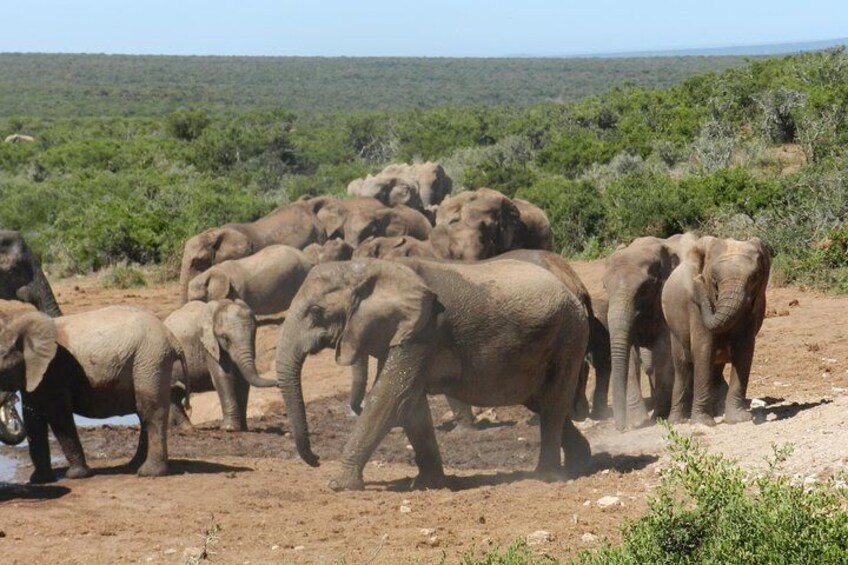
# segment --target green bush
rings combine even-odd
[[[754,564],[843,563],[848,552],[848,490],[832,482],[812,485],[797,484],[777,471],[792,447],[776,448],[767,473],[751,477],[723,456],[708,453],[698,441],[679,433],[667,426],[672,464],[664,470],[656,495],[650,499],[647,514],[624,527],[622,543],[618,546],[607,546],[594,553],[582,553],[580,562],[586,564],[620,564],[651,563],[661,564],[748,563]]]
[[[199,137],[211,121],[208,115],[204,111],[179,110],[170,114],[166,118],[167,131],[176,138],[185,141],[191,141]]]
[[[102,273],[99,282],[100,286],[104,288],[126,289],[147,286],[147,281],[143,272],[136,267],[130,266],[126,264],[119,264],[108,269]]]
[[[474,551],[468,551],[462,555],[460,563],[463,565],[552,565],[558,563],[553,557],[546,555],[536,555],[527,544],[525,539],[522,538],[517,540],[505,549],[497,548],[486,552],[479,557],[475,556]]]

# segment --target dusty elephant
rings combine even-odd
[[[249,387],[276,387],[276,380],[267,380],[260,377],[255,367],[256,320],[247,303],[225,299],[206,303],[191,301],[169,315],[164,323],[180,343],[185,355],[187,375],[179,367],[175,369],[173,377],[174,384],[171,396],[171,414],[178,424],[187,423],[181,407],[184,389],[195,393],[217,390],[223,415],[221,429],[231,431],[247,430],[246,416]]]
[[[392,259],[400,257],[415,257],[436,259],[437,257],[429,242],[405,236],[396,236],[394,237],[370,237],[363,241],[353,252],[353,258],[359,258],[368,257],[375,258]]]
[[[682,251],[682,262],[671,274],[662,293],[662,307],[672,335],[671,346],[675,372],[670,423],[681,423],[689,416],[694,423],[714,425],[714,413],[724,365],[731,363],[732,371],[725,401],[725,423],[735,423],[751,420],[751,415],[744,404],[757,334],[763,322],[766,306],[766,290],[770,269],[770,256],[762,242],[756,238],[746,241],[716,238],[707,236],[687,244]]]
[[[543,210],[535,205],[525,200],[519,199],[512,199],[519,212],[519,217],[521,225],[517,239],[517,245],[522,248],[530,249],[553,250],[553,239],[551,225],[547,216]]]
[[[350,212],[347,217],[343,228],[345,241],[355,248],[369,237],[388,236],[408,236],[421,240],[425,240],[429,237],[432,227],[429,221],[421,212],[407,206],[399,205],[390,208],[386,207],[372,211],[355,210]]]
[[[209,301],[240,298],[258,315],[277,314],[287,309],[313,265],[302,251],[285,245],[275,245],[267,247],[256,253],[245,258],[223,262],[214,266],[197,276],[189,283],[187,295],[189,300]]]
[[[589,461],[589,444],[568,418],[578,381],[589,330],[583,305],[552,275],[542,268],[509,260],[487,265],[445,264],[412,259],[389,261],[364,259],[316,266],[300,290],[279,333],[276,362],[279,386],[282,391],[299,455],[311,466],[319,463],[310,446],[301,382],[302,366],[307,355],[335,346],[337,363],[347,366],[368,355],[377,357],[383,367],[343,452],[341,474],[330,486],[335,490],[363,488],[363,467],[392,424],[401,423],[412,445],[419,472],[416,484],[437,486],[444,483],[443,469],[425,394],[441,393],[478,406],[523,404],[540,414],[542,442],[537,471],[548,473],[561,470],[563,448],[568,469],[578,469]]]
[[[389,165],[377,175],[355,180],[348,185],[347,192],[352,195],[374,197],[389,206],[403,204],[422,211],[428,207],[438,204],[452,192],[452,181],[440,164],[430,162],[410,165],[400,164]]]
[[[239,259],[251,255],[268,246],[278,244],[287,245],[301,249],[312,243],[323,243],[326,239],[323,228],[314,212],[301,200],[289,206],[279,208],[251,223],[234,223],[210,229],[188,239],[185,243],[181,265],[180,282],[183,304],[188,300],[187,292],[189,281],[214,265],[228,260]]]
[[[613,413],[617,429],[636,428],[649,423],[649,416],[641,394],[641,387],[637,379],[640,372],[630,370],[632,347],[651,349],[655,370],[654,415],[666,417],[670,409],[673,378],[668,327],[663,316],[661,294],[665,281],[680,261],[680,248],[683,241],[695,238],[687,233],[664,239],[650,237],[638,238],[625,248],[615,251],[607,260],[603,281],[609,301],[608,321],[610,338]]]
[[[179,344],[164,324],[150,312],[135,308],[112,306],[98,310],[53,319],[41,313],[27,313],[15,319],[0,335],[0,388],[7,391],[21,390],[30,456],[35,467],[30,482],[45,482],[56,480],[52,470],[48,440],[48,425],[62,448],[69,465],[66,478],[82,478],[90,475],[72,414],[93,418],[103,418],[136,413],[139,418],[141,427],[137,452],[130,463],[143,476],[164,475],[168,469],[167,436],[169,401],[173,363],[184,360]]]
[[[313,265],[326,262],[348,260],[352,257],[354,250],[352,246],[340,239],[331,239],[322,244],[313,243],[302,250],[307,258]]]

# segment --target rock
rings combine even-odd
[[[614,506],[618,506],[622,505],[620,498],[616,496],[605,496],[597,500],[597,505],[601,508],[605,508]]]
[[[411,502],[408,500],[404,499],[401,503],[399,510],[402,513],[410,513],[412,509],[411,508]]]
[[[270,547],[271,550],[274,551],[278,550],[280,547],[280,546],[275,544]]]
[[[585,533],[581,536],[581,540],[586,543],[590,543],[594,542],[598,539],[596,535],[586,532],[588,533]]]
[[[527,536],[527,544],[531,546],[550,542],[554,540],[554,537],[552,533],[547,531],[541,530],[533,532]]]
[[[583,504],[583,506],[591,506],[591,501],[587,499]]]
[[[435,529],[431,528],[422,528],[420,531],[423,536],[428,537],[426,536],[431,536],[435,533]]]
[[[757,408],[762,408],[766,407],[766,403],[764,400],[757,398],[752,398],[751,401],[750,406],[752,409]]]
[[[433,547],[438,546],[440,542],[439,538],[436,536],[430,536],[427,541],[428,545],[432,546]]]
[[[292,549],[295,551],[303,551],[305,548],[305,546],[301,545],[297,546],[296,546]]]
[[[173,548],[169,548],[163,551],[164,556],[165,555],[171,555],[176,553],[177,551],[177,550]]]

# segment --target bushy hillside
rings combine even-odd
[[[742,67],[698,75],[665,89],[628,86],[575,102],[548,102],[525,106],[444,106],[428,109],[323,113],[277,109],[216,111],[216,104],[193,104],[160,117],[0,117],[0,133],[22,132],[36,136],[35,144],[0,144],[0,225],[24,231],[47,261],[73,271],[97,268],[117,261],[160,262],[174,255],[185,236],[221,222],[251,219],[301,195],[342,191],[349,180],[380,169],[389,161],[441,160],[459,188],[491,187],[542,204],[553,221],[557,245],[567,255],[594,255],[640,235],[667,235],[688,228],[724,235],[764,237],[775,251],[777,268],[787,280],[804,281],[827,287],[848,287],[848,228],[843,227],[848,201],[845,115],[848,108],[848,55],[840,49],[821,53],[754,61]]]

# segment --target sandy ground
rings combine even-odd
[[[538,428],[523,408],[504,408],[480,414],[481,430],[460,430],[443,423],[437,433],[450,480],[448,488],[426,491],[409,490],[415,468],[404,435],[397,429],[388,436],[365,470],[366,491],[335,494],[326,485],[339,469],[339,454],[353,422],[345,403],[350,381],[347,369],[336,366],[328,353],[309,359],[303,378],[314,447],[323,464],[314,470],[296,458],[279,396],[276,390],[252,391],[249,433],[218,432],[219,410],[214,392],[193,396],[195,432],[170,434],[173,475],[155,479],[139,479],[122,468],[134,449],[138,429],[113,426],[83,429],[81,433],[88,458],[98,475],[82,481],[63,480],[48,486],[5,485],[0,491],[0,554],[4,563],[182,563],[188,555],[199,553],[207,538],[211,563],[340,563],[459,562],[464,553],[478,554],[543,529],[551,538],[533,548],[560,559],[618,536],[623,521],[639,516],[665,462],[663,433],[657,426],[619,435],[609,421],[581,423],[595,453],[590,474],[549,484],[530,474],[538,454]],[[702,439],[710,448],[737,458],[746,468],[759,469],[774,445],[795,444],[784,471],[802,477],[825,477],[848,467],[848,441],[838,432],[848,426],[848,300],[794,287],[769,290],[769,314],[759,338],[749,394],[758,401],[753,423],[711,428],[680,427]],[[54,285],[60,304],[68,314],[120,303],[147,307],[163,318],[178,304],[175,283],[125,291],[101,289],[95,277],[57,281]],[[277,326],[273,319],[260,328],[258,347],[260,372],[271,370]],[[600,288],[601,262],[574,264],[590,289]],[[4,448],[0,453],[20,458],[19,481],[31,472],[25,450]],[[431,401],[435,421],[442,421],[449,412],[442,397]],[[602,509],[596,502],[603,496],[618,496],[620,504]],[[218,534],[204,535],[217,524]]]

